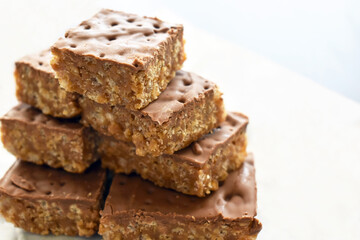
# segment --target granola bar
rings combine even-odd
[[[83,22],[78,26],[70,30],[52,46],[53,57],[51,64],[56,73],[62,87],[68,91],[81,94],[99,103],[106,103],[112,105],[122,105],[129,109],[141,109],[157,98],[174,76],[176,71],[180,69],[185,58],[183,43],[183,26],[166,23],[156,18],[144,17],[111,10],[103,9],[91,18]]]

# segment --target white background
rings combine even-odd
[[[256,159],[258,190],[258,217],[264,225],[258,239],[360,239],[360,104],[316,83],[324,84],[358,101],[359,92],[359,19],[355,1],[301,1],[290,4],[285,1],[276,1],[271,4],[266,1],[257,1],[250,3],[243,1],[221,1],[217,4],[211,2],[179,1],[168,3],[164,1],[102,1],[2,1],[0,7],[0,25],[2,30],[0,41],[0,114],[5,114],[16,102],[14,95],[13,62],[25,54],[36,52],[49,46],[70,27],[89,17],[102,7],[109,7],[120,10],[160,17],[167,20],[184,24],[188,59],[184,67],[216,82],[223,91],[227,109],[240,111],[250,116],[249,135],[249,150],[254,152]],[[38,239],[38,236],[24,234],[7,224],[0,224],[0,230],[5,239]],[[14,160],[5,150],[0,149],[0,175]],[[227,18],[227,26],[219,24]]]

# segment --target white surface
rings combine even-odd
[[[167,11],[157,11],[156,15],[166,19],[184,22],[187,42],[186,47],[188,58],[184,67],[217,82],[223,92],[227,108],[243,112],[250,117],[249,134],[249,150],[254,152],[256,159],[258,190],[258,218],[263,222],[263,229],[258,239],[360,239],[360,105],[320,86],[317,84],[241,47],[233,45],[199,30]],[[25,54],[37,51],[48,46],[70,26],[95,13],[99,6],[90,1],[85,7],[77,2],[73,2],[70,9],[69,2],[64,1],[62,5],[56,7],[44,2],[38,9],[47,9],[46,13],[39,10],[43,14],[24,15],[22,21],[15,20],[26,8],[29,13],[34,12],[30,3],[18,11],[18,4],[14,6],[0,15],[0,22],[7,25],[2,26],[2,31],[7,37],[0,38],[1,53],[0,58],[1,69],[0,94],[0,114],[5,113],[15,103],[13,78],[12,80],[13,61]],[[34,239],[34,235],[22,234],[22,231],[15,230],[8,224],[0,224],[0,236],[7,234],[14,239]],[[0,171],[3,173],[14,159],[5,150],[0,149]],[[137,12],[134,6],[124,6],[120,9]],[[57,19],[66,12],[67,18]]]

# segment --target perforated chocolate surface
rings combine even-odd
[[[11,196],[20,198],[33,199],[63,200],[94,201],[99,199],[106,176],[105,170],[101,169],[99,163],[95,163],[83,174],[75,174],[66,172],[62,170],[52,168],[45,166],[41,166],[17,160],[0,181],[0,192],[5,193]]]
[[[23,122],[29,124],[46,126],[48,128],[53,128],[60,129],[66,131],[79,131],[85,128],[79,123],[77,119],[60,119],[49,116],[42,113],[41,111],[34,108],[27,104],[21,103],[12,109],[1,118],[1,120],[15,120]]]
[[[50,49],[46,49],[36,54],[33,54],[25,56],[17,61],[16,64],[23,64],[21,63],[27,64],[34,68],[34,69],[42,71],[53,75],[54,77],[54,72],[51,66],[50,65],[50,61],[52,57]]]
[[[244,115],[240,113],[229,112],[226,118],[226,121],[222,122],[218,128],[214,129],[212,133],[205,135],[197,141],[192,143],[191,145],[173,154],[175,158],[189,163],[193,165],[198,165],[200,166],[206,163],[209,159],[211,154],[213,154],[220,145],[226,144],[230,141],[231,137],[239,133],[245,132],[248,122],[248,118]]]
[[[179,111],[187,104],[203,97],[206,92],[214,91],[216,87],[214,83],[207,80],[193,73],[188,72],[180,70],[181,71],[177,71],[176,75],[171,81],[165,90],[160,95],[157,100],[156,100],[140,111],[145,115],[150,116],[153,121],[157,121],[160,125],[169,120],[170,116],[175,112]]]
[[[220,216],[230,219],[235,219],[245,217],[254,217],[256,214],[256,194],[255,171],[252,156],[250,155],[241,168],[231,173],[217,191],[206,197],[202,198],[186,195],[167,189],[158,187],[147,181],[143,180],[137,176],[133,175],[128,176],[122,175],[116,175],[113,181],[105,206],[103,216],[117,214],[126,214],[126,211],[142,211],[147,213],[166,214],[194,217],[216,217]]]
[[[162,21],[156,18],[144,17],[140,16],[107,9],[103,9],[91,18],[83,22],[78,26],[69,30],[66,34],[55,43],[53,47],[61,49],[67,49],[79,55],[84,55],[93,56],[97,58],[109,60],[127,65],[132,68],[138,70],[144,69],[149,62],[160,49],[173,40],[173,36],[177,35],[178,31],[182,31],[182,25],[173,25]]]

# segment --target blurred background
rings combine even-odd
[[[268,1],[264,0],[246,1],[233,0],[213,1],[164,1],[150,1],[152,6],[156,8],[166,7],[196,26],[218,36],[245,47],[317,82],[356,101],[360,102],[360,0],[308,0],[296,1],[276,0]]]
[[[206,3],[199,1],[183,1],[191,4],[183,5],[173,1],[159,1],[160,5],[168,6],[174,11],[197,26],[230,41],[245,47],[278,63],[288,68],[354,100],[360,102],[360,0],[308,0],[296,1],[274,0],[270,1],[262,0],[249,1],[225,0],[223,1],[210,1]]]
[[[73,0],[52,1],[48,0],[0,0],[0,115],[6,113],[16,102],[13,76],[14,62],[26,54],[35,53],[50,46],[69,28],[92,16],[101,8],[107,8],[157,17],[172,22],[183,23],[185,31],[187,59],[183,68],[197,73],[217,83],[223,93],[227,109],[243,112],[251,118],[248,129],[249,151],[254,151],[258,189],[258,216],[264,227],[258,239],[325,239],[360,239],[360,50],[360,0],[304,0],[288,1],[274,0],[270,1],[262,0],[247,1],[243,0],[202,1],[130,0]],[[0,222],[0,239],[47,239],[68,239],[63,237],[55,238],[26,234]],[[0,146],[0,174],[1,176],[15,159]]]

